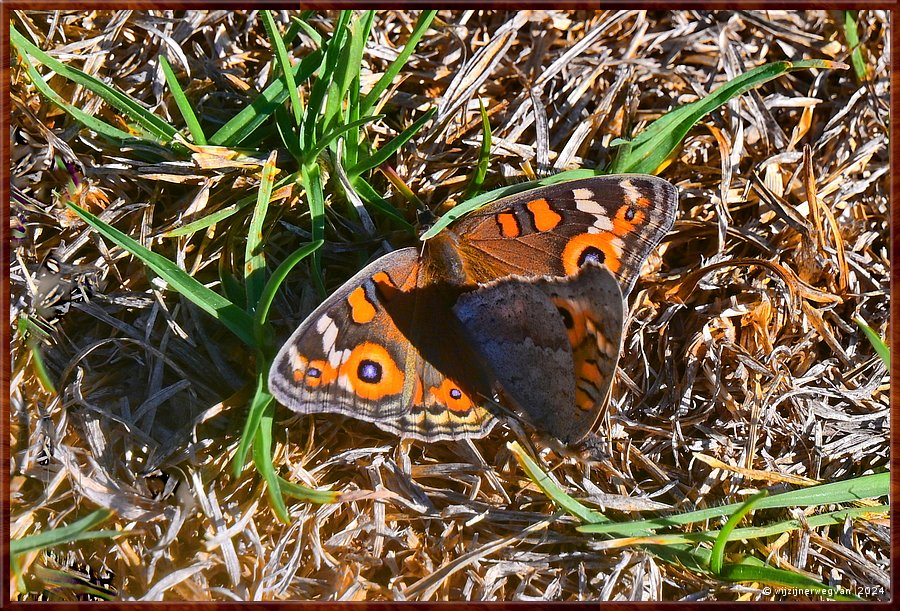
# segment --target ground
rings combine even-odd
[[[607,168],[619,149],[614,140],[636,136],[653,121],[762,64],[820,58],[847,66],[790,71],[724,104],[695,124],[657,173],[679,189],[675,226],[648,260],[629,300],[630,314],[609,411],[596,430],[603,443],[593,454],[560,447],[527,428],[501,423],[484,439],[461,442],[403,441],[366,423],[335,414],[296,417],[282,407],[275,409],[271,459],[279,475],[298,484],[340,492],[339,502],[320,505],[287,497],[287,523],[277,519],[264,479],[248,457],[239,478],[232,473],[257,375],[254,351],[128,253],[101,237],[65,207],[73,201],[225,295],[241,295],[227,284],[239,277],[252,204],[188,236],[165,233],[256,196],[262,162],[277,149],[276,167],[288,174],[292,161],[271,121],[242,161],[137,139],[124,146],[85,126],[40,94],[16,51],[11,72],[10,530],[13,540],[59,528],[99,508],[112,510],[102,527],[128,534],[69,542],[19,555],[22,580],[11,584],[17,599],[268,600],[800,600],[817,597],[767,590],[759,580],[730,581],[673,561],[658,547],[587,533],[527,476],[509,443],[516,440],[568,494],[619,523],[742,502],[758,491],[779,492],[882,473],[889,469],[889,375],[856,319],[887,337],[889,317],[889,25],[885,11],[838,11],[508,12],[440,11],[379,103],[383,117],[364,127],[366,146],[380,147],[435,107],[425,126],[370,176],[380,195],[413,225],[418,206],[441,214],[463,198],[477,166],[483,134],[479,100],[489,116],[492,138],[484,191],[576,168]],[[157,60],[164,53],[208,136],[278,78],[276,55],[261,12],[26,11],[12,13],[13,28],[51,56],[122,90],[191,140]],[[741,525],[801,522],[784,533],[729,542],[726,559],[751,554],[772,566],[879,601],[890,598],[889,523],[884,510],[818,527],[808,523],[817,514],[876,501],[835,504],[754,511]],[[324,226],[316,229],[304,190],[276,192],[262,231],[266,257],[275,265],[322,230],[323,287],[328,294],[386,249],[415,244],[415,234],[379,209],[348,198],[328,155],[317,165],[324,177]],[[413,32],[418,12],[377,12],[361,58],[360,90],[370,91]],[[291,272],[275,299],[271,320],[277,343],[320,303],[311,256]],[[272,14],[290,56],[299,62],[332,36],[340,15]],[[64,102],[127,132],[125,112],[30,58]],[[668,530],[679,534],[720,529],[727,516]],[[859,36],[859,64],[851,54],[850,30]],[[303,83],[303,103],[316,95]]]

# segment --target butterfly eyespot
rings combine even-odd
[[[337,370],[324,360],[309,361],[304,367],[294,370],[294,374],[295,380],[304,382],[307,387],[313,388],[332,383],[337,377]]]
[[[602,233],[584,233],[571,238],[566,245],[562,254],[562,258],[564,269],[567,275],[575,275],[583,265],[589,262],[605,265],[611,272],[616,273],[621,265],[622,240],[607,232]]]
[[[567,329],[572,329],[574,326],[574,320],[570,311],[566,308],[562,306],[557,306],[557,310],[561,317],[566,328]]]
[[[357,372],[357,377],[363,381],[372,384],[377,384],[382,378],[382,369],[381,365],[370,360],[362,360],[359,365]]]
[[[596,264],[604,264],[606,256],[604,252],[597,248],[589,247],[583,251],[579,257],[579,267],[583,266],[588,262]]]
[[[645,220],[645,215],[636,205],[627,205],[620,207],[613,221],[613,233],[618,236],[623,236],[635,231],[637,227],[644,224]]]
[[[470,398],[451,380],[445,379],[440,387],[432,387],[429,392],[432,397],[437,400],[439,405],[446,408],[455,413],[467,413],[475,406]]]
[[[404,380],[403,372],[399,369],[385,347],[371,342],[364,342],[352,350],[349,356],[340,369],[341,384],[346,384],[359,397],[370,400],[378,400],[388,396],[396,395],[402,392]]]

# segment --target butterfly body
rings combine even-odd
[[[369,421],[388,432],[429,441],[485,436],[496,422],[489,406],[493,396],[507,402],[537,428],[570,443],[585,436],[605,403],[617,362],[623,327],[623,297],[630,292],[644,260],[672,225],[678,200],[674,187],[661,179],[644,176],[604,176],[557,184],[498,200],[456,221],[421,247],[396,250],[369,264],[321,304],[293,333],[274,360],[269,377],[270,392],[287,407],[301,413],[334,412]]]

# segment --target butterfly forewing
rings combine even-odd
[[[677,191],[669,182],[652,176],[636,175],[594,177],[556,184],[525,192],[491,203],[453,223],[448,229],[459,236],[459,249],[475,283],[482,283],[511,275],[528,277],[573,275],[587,261],[604,264],[619,281],[624,296],[629,294],[649,253],[655,248],[672,226],[677,208]]]

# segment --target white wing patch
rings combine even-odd
[[[630,180],[624,180],[619,184],[625,193],[626,200],[630,205],[634,205],[642,197],[640,192]]]
[[[592,226],[588,228],[588,233],[604,233],[612,231],[613,227],[612,222],[608,215],[608,211],[594,199],[593,191],[586,188],[580,188],[572,190],[577,209],[582,212],[589,214],[595,218]]]

